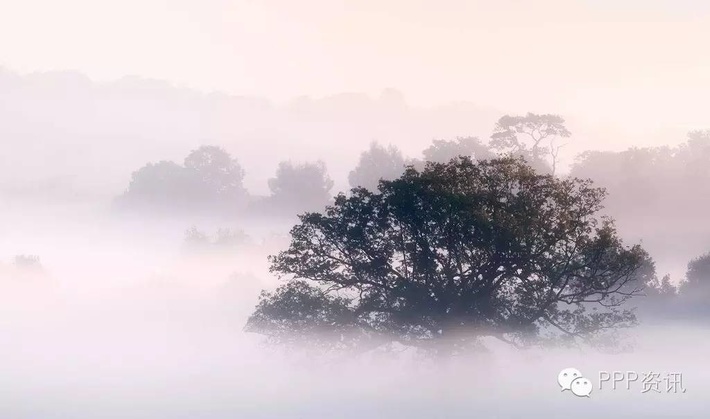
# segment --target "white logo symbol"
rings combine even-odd
[[[589,397],[593,387],[591,381],[588,379],[583,377],[580,371],[574,368],[564,368],[558,375],[558,382],[562,389],[562,391],[569,390],[575,395],[579,397]]]

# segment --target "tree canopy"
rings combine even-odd
[[[393,146],[386,147],[381,145],[376,142],[372,142],[367,150],[363,152],[360,156],[357,166],[349,173],[348,180],[351,187],[363,187],[372,190],[376,190],[378,184],[381,179],[390,180],[399,177],[403,172],[405,168],[405,160],[400,150]]]
[[[191,151],[184,161],[184,167],[194,175],[201,183],[201,185],[206,194],[214,197],[233,198],[237,198],[245,195],[246,191],[242,184],[245,173],[238,161],[231,156],[227,151],[220,147],[207,145]]]
[[[552,114],[540,114],[528,113],[524,116],[513,116],[505,115],[498,120],[491,138],[491,147],[497,151],[511,152],[515,155],[525,156],[531,164],[538,170],[550,169],[553,175],[556,171],[559,151],[565,145],[554,142],[561,138],[566,138],[572,136],[565,124],[565,120],[561,116]]]
[[[124,204],[165,208],[173,211],[232,210],[245,203],[248,194],[242,184],[244,173],[238,161],[222,148],[215,146],[202,146],[190,152],[181,165],[171,161],[161,161],[157,163],[150,163],[132,173],[128,188],[119,201]]]
[[[681,285],[679,292],[684,305],[684,309],[695,314],[703,314],[707,315],[710,311],[707,302],[710,295],[710,252],[709,252],[693,259],[688,263],[685,281]]]
[[[637,220],[643,215],[643,224],[654,223],[649,219],[654,219],[666,226],[672,226],[680,229],[690,219],[705,220],[710,198],[710,131],[693,131],[688,134],[687,141],[675,147],[664,146],[656,147],[633,147],[619,152],[607,151],[588,151],[580,154],[571,169],[571,175],[591,178],[608,189],[610,197],[606,207],[618,218],[630,217],[630,221]]]
[[[410,166],[398,179],[380,182],[377,192],[355,187],[348,195],[341,193],[323,213],[304,213],[292,231],[290,248],[270,258],[271,270],[288,280],[275,292],[265,292],[245,328],[284,343],[313,333],[335,346],[377,345],[395,341],[424,349],[443,348],[451,352],[478,343],[480,338],[490,336],[521,346],[549,339],[588,340],[608,330],[635,324],[634,313],[623,304],[643,288],[633,284],[650,258],[640,246],[623,246],[612,221],[596,216],[606,192],[587,180],[558,178],[537,173],[521,159],[507,158],[476,162],[467,156],[444,163],[428,163],[422,171]]]
[[[494,157],[494,153],[476,137],[459,137],[455,140],[433,140],[432,144],[423,151],[423,156],[425,161],[441,163],[445,163],[460,156],[467,156],[477,160],[489,159]]]
[[[326,205],[331,198],[330,190],[333,186],[333,182],[328,175],[325,163],[321,161],[313,163],[303,163],[299,164],[288,161],[279,164],[275,177],[268,180],[268,185],[271,192],[268,202],[273,208],[279,208],[297,212],[321,208]]]

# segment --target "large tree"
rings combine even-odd
[[[410,166],[398,180],[381,181],[377,192],[355,187],[349,195],[342,194],[322,213],[306,213],[293,229],[290,248],[271,258],[271,271],[287,278],[288,282],[273,293],[265,292],[247,324],[247,330],[262,333],[279,342],[315,336],[337,345],[372,344],[395,341],[423,348],[445,348],[446,353],[476,342],[483,336],[492,336],[518,345],[536,342],[538,338],[564,337],[574,340],[593,338],[606,330],[633,325],[636,317],[623,303],[643,288],[632,286],[641,267],[648,263],[648,255],[640,246],[624,247],[611,221],[597,217],[605,192],[583,179],[562,179],[540,174],[519,159],[507,158],[477,162],[465,156],[447,163],[430,163],[421,171]]]

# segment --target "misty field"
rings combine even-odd
[[[42,272],[23,269],[3,260],[0,359],[2,363],[0,409],[4,418],[216,418],[239,417],[262,418],[461,418],[567,417],[596,418],[604,414],[619,417],[703,417],[709,371],[704,367],[710,339],[707,329],[674,324],[633,329],[634,352],[608,355],[590,350],[515,350],[498,342],[490,342],[490,351],[438,363],[417,356],[403,349],[396,352],[365,355],[312,356],[307,353],[266,346],[258,336],[241,331],[261,289],[279,285],[267,272],[266,256],[284,244],[287,227],[253,226],[253,243],[230,252],[186,250],[181,225],[189,225],[193,219],[141,227],[132,222],[109,222],[74,209],[33,208],[32,215],[4,212],[2,250],[4,254],[35,252],[42,255]],[[595,390],[588,400],[561,393],[556,380],[558,370],[571,365],[585,372],[610,371],[650,371],[683,373],[686,394],[642,393],[640,384],[631,390]]]
[[[266,0],[0,1],[0,419],[507,419],[708,418],[710,396],[710,164],[709,73],[710,7],[697,1],[468,0],[464,1]]]

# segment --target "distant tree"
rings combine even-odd
[[[689,133],[687,142],[676,147],[633,147],[619,152],[603,151],[588,151],[579,155],[571,169],[570,176],[589,177],[609,190],[610,198],[607,205],[609,211],[621,220],[628,216],[628,222],[637,221],[646,225],[653,217],[668,228],[675,226],[682,228],[681,224],[693,219],[699,220],[705,218],[705,210],[710,203],[710,167],[707,163],[710,159],[710,133],[698,131]]]
[[[183,208],[194,205],[194,195],[199,188],[199,182],[183,167],[171,161],[161,161],[157,163],[149,163],[133,173],[127,190],[124,197],[132,203],[139,203],[176,206]]]
[[[185,168],[194,174],[201,182],[206,197],[227,202],[243,198],[246,194],[243,184],[244,172],[237,160],[235,159],[221,147],[213,146],[202,146],[194,150],[185,158],[184,163]]]
[[[268,180],[268,184],[272,194],[269,199],[269,205],[285,208],[295,213],[306,210],[315,210],[324,207],[331,198],[330,191],[333,186],[333,182],[328,175],[326,167],[324,162],[306,163],[298,164],[288,161],[279,164],[275,177]]]
[[[231,211],[245,202],[247,193],[242,184],[244,173],[237,161],[221,148],[213,146],[203,146],[189,153],[182,166],[172,161],[161,161],[157,163],[149,163],[133,173],[128,187],[119,202],[132,206],[137,204],[161,207],[173,211]]]
[[[588,340],[602,335],[605,330],[634,325],[636,316],[623,304],[642,289],[642,284],[633,285],[639,269],[651,259],[640,246],[624,247],[611,221],[597,217],[605,192],[586,181],[539,174],[519,160],[510,158],[476,162],[467,156],[447,163],[429,163],[422,172],[411,167],[397,180],[381,181],[377,192],[355,187],[349,196],[342,194],[323,212],[300,215],[301,223],[292,229],[290,248],[271,258],[271,271],[291,279],[274,292],[265,292],[245,328],[282,343],[313,332],[334,346],[376,345],[392,341],[449,354],[477,343],[480,337],[490,336],[518,345],[533,344],[541,339]]]
[[[710,252],[691,260],[688,264],[686,277],[680,288],[680,293],[686,296],[701,300],[705,305],[710,294]]]
[[[208,235],[204,232],[200,230],[193,226],[184,233],[185,246],[191,251],[195,251],[198,250],[202,251],[207,249],[210,244],[210,240]]]
[[[476,160],[490,159],[495,157],[494,153],[476,137],[460,137],[453,141],[441,140],[434,140],[432,144],[422,152],[425,161],[440,163],[444,163],[448,162],[452,159],[462,156],[470,157]]]
[[[668,298],[675,295],[677,290],[675,286],[671,282],[670,275],[665,275],[660,278],[656,278],[651,282],[647,283],[646,290],[647,290],[646,295],[653,299]]]
[[[189,252],[196,252],[200,253],[210,251],[219,251],[226,250],[230,251],[249,242],[249,237],[244,231],[225,228],[219,228],[213,238],[205,232],[194,226],[185,232],[184,239],[184,243],[185,249]]]
[[[43,268],[39,256],[35,255],[16,255],[13,260],[14,266],[20,269],[34,271],[41,271]]]
[[[572,136],[565,126],[565,120],[558,115],[529,113],[524,116],[504,116],[499,119],[494,129],[490,145],[496,150],[509,152],[526,157],[533,166],[541,168],[546,164],[550,163],[552,174],[556,172],[560,148],[565,144],[557,144],[556,140]]]
[[[683,316],[688,320],[693,320],[698,319],[705,322],[710,315],[710,307],[707,300],[710,299],[710,252],[709,252],[691,260],[688,264],[685,279],[678,287],[677,306],[677,313]]]
[[[653,320],[651,321],[663,320],[667,320],[674,315],[675,305],[677,293],[677,288],[672,284],[670,275],[665,275],[660,277],[656,274],[655,263],[651,260],[650,259],[637,270],[637,284],[643,284],[642,298],[635,298],[633,302],[637,308],[636,314],[640,317],[642,321]]]
[[[698,183],[708,185],[710,178],[710,166],[708,163],[710,160],[710,130],[697,130],[689,132],[686,143],[681,145],[676,154],[680,161],[680,165],[683,167],[686,174],[684,181],[693,180]]]
[[[363,187],[370,190],[376,190],[378,184],[381,179],[389,180],[397,178],[404,172],[405,166],[405,160],[400,150],[393,146],[385,147],[376,142],[372,142],[367,150],[361,154],[357,165],[350,173],[348,179],[351,187]]]
[[[250,240],[249,236],[242,230],[236,230],[225,228],[220,228],[217,232],[216,237],[214,241],[214,245],[221,248],[228,248],[226,249],[237,247],[245,244],[249,242]]]

